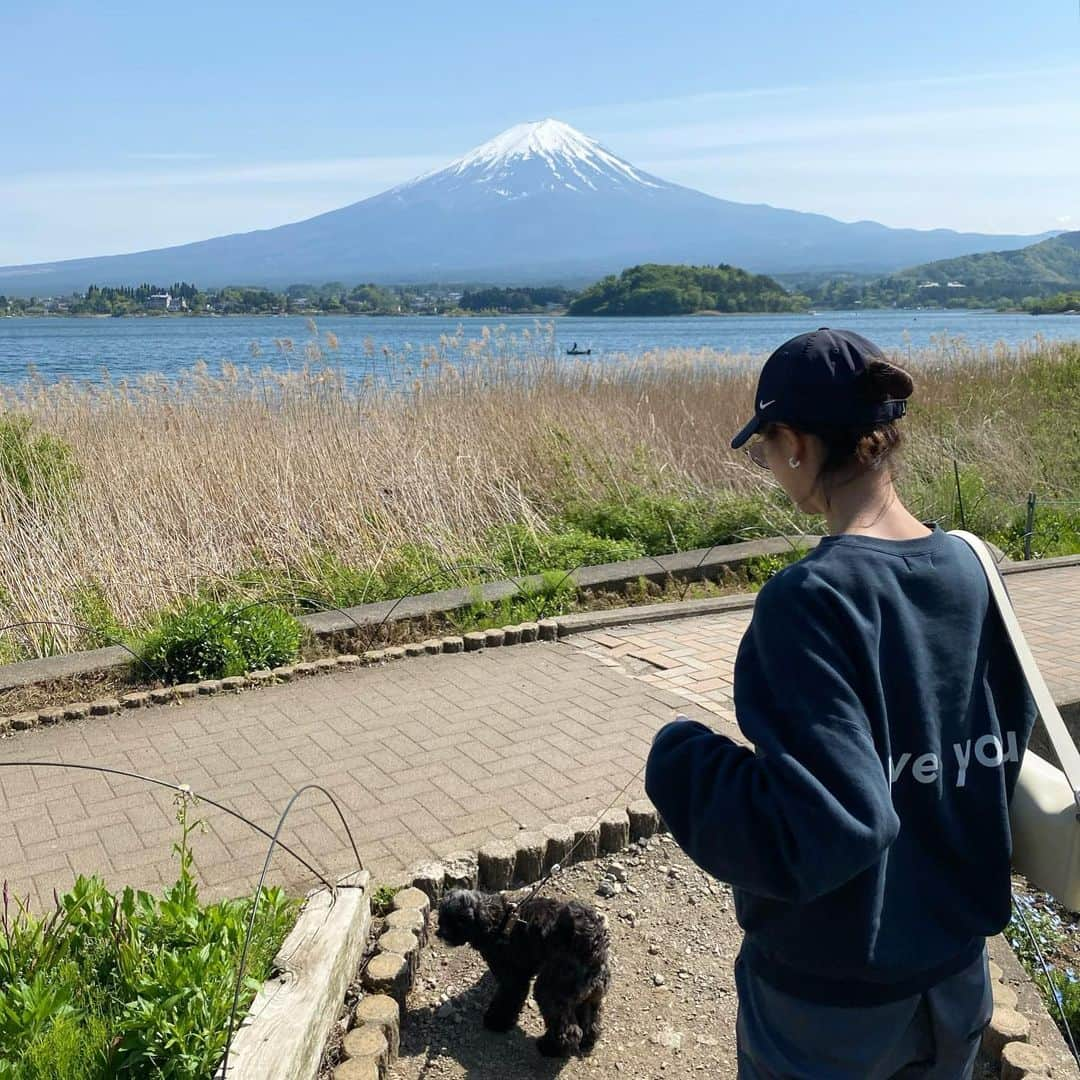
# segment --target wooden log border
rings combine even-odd
[[[363,870],[344,879],[336,890],[319,889],[309,895],[298,919],[274,960],[279,973],[264,983],[232,1042],[226,1076],[218,1068],[214,1080],[312,1080],[317,1074],[330,1030],[339,1014],[347,986],[354,977],[367,944],[371,922],[369,873]]]

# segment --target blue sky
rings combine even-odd
[[[1080,227],[1080,15],[1076,0],[910,0],[717,2],[446,2],[290,4],[236,0],[176,5],[37,1],[10,5],[0,16],[0,265],[136,250],[284,223],[355,201],[449,160],[514,123],[551,116],[567,121],[650,172],[722,197],[906,226],[1016,233]]]

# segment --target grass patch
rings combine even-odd
[[[224,1050],[235,977],[253,901],[249,898],[202,905],[194,878],[191,836],[201,823],[189,819],[189,798],[180,796],[177,812],[181,836],[174,848],[179,862],[178,880],[159,897],[128,888],[114,895],[100,879],[80,877],[47,917],[37,918],[9,897],[5,886],[0,934],[0,1079],[5,1080],[100,1080],[121,1076],[162,1080],[203,1080],[212,1073]],[[262,894],[240,1007],[250,1004],[299,908],[277,888]]]
[[[553,531],[541,533],[525,525],[511,523],[491,536],[492,562],[508,574],[524,575],[537,574],[549,570],[571,570],[581,567],[630,560],[646,554],[645,546],[629,537],[615,537],[573,525],[557,527]]]
[[[619,497],[608,496],[595,501],[575,501],[565,511],[565,520],[585,533],[634,545],[640,554],[657,555],[740,542],[747,539],[774,534],[775,526],[769,515],[771,501],[757,495],[717,497],[663,494],[634,488]]]

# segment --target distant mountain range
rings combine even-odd
[[[949,282],[963,285],[967,290],[987,299],[1006,298],[1021,299],[1025,297],[1047,295],[1080,286],[1080,231],[1073,231],[1018,249],[986,252],[933,262],[910,268],[898,276],[928,288],[935,282],[947,287]]]
[[[950,306],[985,306],[1006,305],[1080,289],[1080,231],[1072,231],[1019,249],[992,251],[921,264],[868,281],[839,278],[809,283],[788,282],[801,288],[820,306],[849,307],[856,303],[866,306],[909,306],[944,304]]]
[[[823,215],[719,199],[647,174],[564,123],[552,119],[517,125],[437,171],[351,205],[296,223],[145,252],[0,268],[0,293],[11,295],[57,295],[89,286],[188,280],[205,287],[232,284],[279,286],[301,282],[583,282],[637,263],[734,264],[756,272],[843,271],[882,273],[914,264],[986,251],[1022,248],[1040,237],[889,228],[871,221],[845,223]]]

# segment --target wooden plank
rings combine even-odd
[[[355,974],[365,947],[370,927],[370,876],[366,871],[351,876],[334,897],[326,888],[312,894],[274,961],[281,974],[265,982],[243,1024],[234,1037],[225,1078],[219,1066],[215,1077],[223,1080],[315,1080],[327,1038],[342,1005],[346,988]]]

